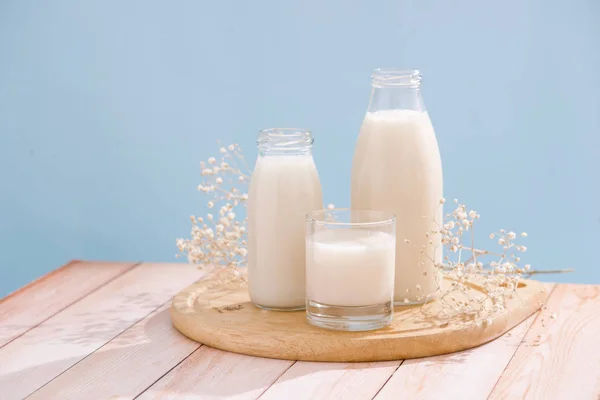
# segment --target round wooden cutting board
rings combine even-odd
[[[279,312],[262,310],[250,304],[247,288],[225,288],[211,289],[211,281],[202,281],[184,289],[172,300],[171,315],[174,326],[187,337],[215,348],[255,356],[292,360],[349,362],[378,361],[417,358],[455,352],[475,347],[497,338],[520,323],[539,309],[546,296],[544,285],[538,281],[524,280],[513,297],[509,300],[507,310],[479,326],[461,321],[459,317],[448,317],[442,320],[438,315],[441,307],[437,300],[422,306],[412,306],[396,307],[392,325],[375,331],[361,332],[341,332],[322,329],[308,324],[303,311],[293,312]],[[479,288],[473,287],[473,295],[481,295]]]

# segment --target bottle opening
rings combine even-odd
[[[307,129],[291,128],[268,128],[260,131],[257,142],[259,149],[262,153],[299,154],[310,152],[314,140],[311,131]]]
[[[372,87],[402,87],[417,88],[421,85],[422,75],[419,70],[407,70],[396,68],[382,68],[374,70],[372,77]]]

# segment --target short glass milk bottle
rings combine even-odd
[[[309,212],[323,208],[322,191],[317,170],[312,155],[313,138],[310,130],[287,128],[273,128],[260,131],[258,142],[259,155],[252,175],[247,206],[248,228],[248,281],[250,298],[253,304],[261,308],[282,311],[300,310],[305,308],[305,215]]]
[[[440,282],[439,266],[442,260],[441,234],[436,233],[442,223],[442,200],[443,189],[441,160],[436,136],[421,94],[421,73],[417,70],[377,69],[372,76],[372,91],[369,106],[361,127],[356,146],[353,162],[351,184],[351,204],[353,208],[388,211],[396,214],[396,261],[394,299],[396,304],[412,304],[425,302],[436,296]]]

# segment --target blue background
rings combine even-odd
[[[348,206],[350,165],[357,133],[369,100],[371,71],[378,67],[396,66],[421,69],[424,75],[423,93],[437,133],[443,160],[446,196],[462,200],[482,213],[481,236],[501,227],[528,231],[526,260],[537,268],[577,268],[575,274],[548,276],[550,280],[600,283],[596,254],[600,241],[600,23],[600,1],[507,0],[502,2],[464,1],[169,1],[40,1],[6,0],[0,1],[0,297],[71,259],[174,261],[174,239],[189,234],[189,214],[204,214],[206,200],[195,188],[200,181],[199,161],[217,154],[216,140],[240,143],[253,164],[257,130],[264,127],[297,126],[312,128],[316,138],[315,157],[324,188],[325,202]]]

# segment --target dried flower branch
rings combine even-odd
[[[214,156],[200,163],[201,175],[205,178],[198,187],[199,191],[208,195],[210,200],[206,203],[208,208],[218,210],[215,214],[210,213],[203,217],[191,216],[192,228],[190,239],[178,239],[176,243],[180,253],[186,253],[188,262],[199,265],[203,269],[209,272],[216,281],[225,284],[236,282],[244,284],[247,280],[246,268],[239,268],[246,264],[247,246],[247,219],[238,217],[238,209],[245,206],[248,196],[246,192],[251,173],[242,155],[239,145],[233,144],[226,147],[220,147],[220,156],[218,161]]]

